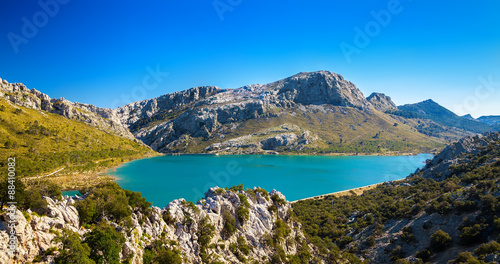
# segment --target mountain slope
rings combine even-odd
[[[476,120],[486,124],[493,125],[500,125],[500,116],[482,116],[476,119]]]
[[[373,106],[353,84],[337,74],[324,71],[308,73],[301,73],[270,84],[245,86],[241,88],[224,90],[214,87],[198,87],[152,99],[126,105],[115,110],[116,116],[133,131],[135,136],[157,151],[167,153],[177,152],[188,153],[269,153],[282,152],[289,153],[302,152],[329,153],[333,152],[354,153],[358,152],[373,153],[381,153],[389,151],[428,151],[442,144],[440,139],[431,139],[415,130],[410,123],[374,110]],[[384,96],[385,104],[393,104],[390,98]]]
[[[16,170],[18,177],[26,177],[41,176],[57,171],[58,173],[47,178],[59,184],[62,188],[72,188],[91,185],[103,180],[110,180],[106,177],[96,177],[97,172],[116,165],[124,161],[149,155],[153,155],[153,151],[136,139],[121,125],[75,107],[72,103],[50,99],[46,96],[34,90],[28,90],[21,84],[8,84],[4,81],[0,87],[3,94],[0,98],[0,167],[7,168],[7,157],[16,157]],[[50,113],[41,109],[50,109]],[[12,88],[10,92],[6,88]]]
[[[464,138],[454,144],[447,147],[422,169],[417,171],[404,180],[386,183],[363,193],[361,196],[353,195],[338,197],[332,195],[320,198],[300,201],[293,204],[294,212],[302,224],[308,240],[325,250],[324,258],[333,260],[341,253],[350,252],[362,260],[368,260],[372,263],[445,263],[479,263],[497,263],[500,259],[500,246],[497,242],[500,234],[500,222],[497,217],[500,213],[500,133],[485,133],[487,134]]]
[[[431,99],[417,103],[398,106],[396,110],[390,110],[386,113],[403,117],[408,119],[421,120],[415,127],[418,131],[430,136],[443,138],[447,140],[456,140],[464,136],[477,134],[495,130],[492,126],[464,117],[457,116],[457,115],[433,101]]]
[[[0,97],[16,105],[57,114],[73,120],[81,121],[99,129],[133,140],[134,138],[127,128],[125,128],[115,116],[111,109],[100,108],[93,105],[69,102],[63,98],[59,99],[52,99],[49,96],[34,89],[28,89],[23,83],[9,83],[5,80],[0,80]]]

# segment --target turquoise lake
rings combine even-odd
[[[432,154],[420,154],[413,156],[319,156],[255,155],[219,156],[203,155],[162,156],[138,160],[127,163],[117,168],[115,172],[109,173],[120,179],[116,182],[123,188],[141,192],[143,196],[155,206],[164,207],[172,200],[182,198],[195,202],[204,197],[204,193],[212,186],[228,187],[242,183],[246,188],[261,187],[270,191],[274,189],[281,191],[290,201],[388,181],[402,179],[419,168],[423,167],[426,159],[432,158]]]

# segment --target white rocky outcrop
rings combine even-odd
[[[147,217],[136,211],[132,215],[132,225],[130,229],[121,226],[115,223],[110,223],[125,236],[126,241],[120,254],[122,259],[130,259],[132,263],[142,263],[144,248],[159,238],[176,241],[178,245],[170,247],[178,249],[187,263],[201,263],[200,246],[198,239],[200,225],[202,219],[208,219],[208,223],[215,228],[207,250],[212,260],[216,260],[226,263],[241,263],[229,248],[232,243],[236,243],[238,237],[242,237],[251,248],[250,253],[245,258],[260,261],[268,259],[275,253],[275,249],[266,243],[266,236],[273,236],[277,220],[282,220],[290,231],[279,243],[287,255],[294,255],[305,238],[302,232],[300,224],[291,217],[291,205],[280,192],[273,190],[270,194],[265,196],[261,192],[227,191],[214,186],[205,194],[205,198],[195,204],[189,203],[182,199],[174,200],[164,208],[152,207],[152,213]],[[17,226],[16,233],[19,240],[19,248],[13,260],[7,255],[8,237],[10,230],[7,224],[10,219],[8,214],[4,213],[3,221],[0,221],[0,263],[24,263],[31,262],[36,257],[52,247],[61,247],[53,238],[64,229],[69,229],[82,235],[89,231],[79,225],[78,213],[74,205],[75,199],[66,196],[62,201],[55,201],[49,198],[45,198],[48,204],[47,216],[38,216],[30,212],[16,211]],[[229,237],[224,232],[224,212],[228,212],[230,216],[235,218],[236,232]],[[248,220],[240,222],[237,215],[238,207],[245,206],[240,199],[242,194],[248,199]],[[163,218],[163,214],[170,214],[174,223],[166,223]],[[45,263],[52,263],[54,256],[49,256],[44,258]],[[272,196],[285,202],[280,204],[273,201]],[[276,205],[277,211],[269,211],[272,205]]]
[[[33,261],[34,257],[42,253],[52,247],[57,247],[58,243],[53,240],[63,229],[71,230],[82,235],[89,231],[79,226],[79,219],[77,210],[73,205],[75,199],[67,197],[61,201],[55,201],[49,198],[45,197],[47,204],[47,216],[39,216],[31,211],[23,212],[16,210],[14,215],[4,212],[3,217],[3,221],[0,221],[0,263],[27,263]],[[18,242],[17,249],[14,259],[8,255],[8,250],[9,236],[13,228],[15,232]],[[8,223],[12,221],[18,223],[14,228],[9,227]],[[52,258],[48,258],[49,263]]]

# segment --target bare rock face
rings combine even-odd
[[[60,245],[53,240],[57,234],[62,232],[62,229],[69,229],[82,235],[89,231],[79,226],[79,219],[77,209],[73,206],[74,198],[67,198],[60,201],[55,201],[49,198],[45,197],[48,204],[48,215],[41,217],[29,211],[24,213],[18,210],[15,211],[14,217],[6,213],[4,215],[4,220],[0,222],[0,263],[29,263],[37,256],[52,247],[57,247]],[[8,249],[9,235],[14,228],[18,242],[17,251],[12,259],[8,254]],[[7,224],[11,221],[15,221],[18,224],[13,228]],[[52,258],[50,257],[41,263],[51,263]]]
[[[416,173],[422,173],[422,177],[432,178],[436,180],[443,180],[453,173],[450,166],[454,165],[467,163],[471,161],[467,154],[477,155],[481,150],[481,148],[489,145],[490,144],[497,144],[496,148],[500,148],[500,146],[496,143],[500,138],[500,133],[496,132],[494,133],[486,132],[486,133],[473,136],[469,136],[461,139],[457,142],[448,146],[430,161],[421,170],[417,170]],[[491,160],[485,160],[482,164],[487,164]]]
[[[198,87],[148,100],[134,103],[116,109],[115,113],[118,118],[133,131],[136,137],[157,151],[166,153],[175,152],[187,147],[190,143],[192,138],[201,138],[205,139],[223,137],[228,127],[237,127],[244,122],[251,119],[273,117],[282,109],[293,107],[311,108],[315,107],[319,109],[325,104],[369,110],[370,104],[356,86],[337,74],[325,71],[308,73],[300,73],[291,77],[272,83],[263,85],[259,84],[246,86],[236,89],[222,90],[216,87]],[[281,140],[269,139],[269,142],[252,143],[252,147],[245,150],[254,153],[259,153],[280,146],[288,146],[289,144],[282,145]],[[234,144],[226,144],[226,147],[231,148],[231,152],[236,152],[241,149],[234,149]],[[213,151],[221,149],[214,146]]]
[[[174,200],[164,208],[152,207],[152,212],[147,218],[137,211],[131,215],[132,225],[130,229],[125,228],[115,223],[109,222],[127,238],[120,254],[121,261],[128,259],[135,264],[143,263],[144,248],[159,239],[165,239],[176,242],[169,246],[180,251],[186,263],[203,263],[200,254],[202,247],[199,241],[201,235],[200,230],[209,226],[213,227],[213,233],[207,238],[210,246],[205,249],[211,261],[219,261],[223,263],[242,263],[231,249],[243,241],[250,249],[249,254],[244,257],[249,260],[269,261],[276,249],[268,244],[268,239],[272,239],[277,228],[286,228],[285,236],[278,239],[278,243],[283,249],[287,255],[295,255],[305,239],[300,224],[291,217],[292,206],[281,193],[275,190],[268,194],[259,190],[234,192],[215,187],[210,189],[197,204],[187,203],[184,199]],[[53,246],[59,248],[63,246],[53,240],[58,233],[62,233],[65,228],[83,235],[91,230],[79,227],[79,218],[78,213],[74,205],[75,199],[70,197],[66,197],[61,201],[55,201],[49,198],[45,198],[48,204],[48,215],[40,217],[30,212],[16,211],[15,217],[18,224],[15,228],[19,243],[19,249],[15,254],[14,260],[7,255],[8,237],[11,230],[7,223],[11,220],[9,214],[4,214],[4,219],[0,223],[0,263],[25,263],[32,262],[34,258]],[[249,211],[245,218],[238,212],[241,206]],[[43,263],[53,263],[54,256],[44,257]],[[234,229],[228,233],[227,222],[231,222]],[[169,224],[164,219],[164,215],[170,215]]]
[[[164,95],[159,97],[136,102],[125,105],[114,110],[115,114],[120,119],[121,123],[129,126],[140,120],[140,119],[149,118],[165,110],[184,110],[188,108],[198,101],[205,99],[223,90],[214,86],[204,86],[202,87],[196,87],[186,90]]]
[[[276,148],[277,147],[284,146],[288,146],[296,142],[298,137],[294,134],[288,133],[290,134],[281,134],[274,137],[268,138],[260,142],[262,145],[262,149],[267,150],[272,150]]]
[[[201,137],[208,138],[223,125],[248,119],[255,118],[263,113],[263,103],[258,101],[248,101],[214,107],[209,106],[201,108],[190,109],[186,111],[173,121],[160,124],[148,129],[143,129],[136,133],[136,137],[159,152],[168,152],[178,144],[187,136],[192,137]]]
[[[310,73],[301,73],[268,85],[266,86],[274,90],[278,90],[277,98],[281,101],[293,101],[294,103],[306,105],[312,104],[315,105],[327,104],[360,108],[365,108],[369,105],[361,91],[352,83],[344,79],[341,75],[325,71],[321,71]]]
[[[391,99],[390,97],[382,93],[372,93],[367,99],[373,106],[376,109],[382,112],[384,112],[390,110],[396,109],[396,105],[395,104]]]

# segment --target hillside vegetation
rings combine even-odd
[[[440,175],[426,173],[427,167],[404,180],[387,183],[365,192],[360,196],[354,195],[338,197],[327,196],[320,199],[299,201],[293,204],[294,212],[301,222],[309,240],[320,248],[324,258],[335,260],[340,254],[352,253],[359,261],[366,260],[372,263],[423,263],[429,261],[433,263],[445,263],[453,260],[453,263],[479,263],[499,261],[500,243],[500,142],[498,133],[474,138],[469,141],[462,141],[448,148],[438,156],[441,160],[434,167],[446,161],[452,161],[458,158],[460,162],[449,167],[451,172],[444,180],[440,180]],[[454,157],[446,153],[461,149],[471,150]],[[463,146],[464,142],[472,142],[473,145]],[[442,156],[448,156],[449,160],[442,160]],[[432,176],[424,179],[423,175]]]
[[[286,134],[293,134],[306,140],[308,144],[278,143],[271,150],[286,154],[369,153],[388,153],[431,152],[444,146],[443,142],[438,139],[433,139],[419,133],[404,121],[401,122],[377,111],[367,112],[354,108],[350,108],[328,105],[285,109],[275,109],[275,114],[267,117],[262,117],[241,122],[236,130],[232,130],[229,125],[222,131],[223,141],[218,134],[205,139],[190,137],[186,139],[186,143],[191,142],[197,143],[177,146],[178,150],[190,153],[209,152],[215,151],[222,154],[247,153],[254,153],[259,151],[258,145],[267,139]],[[233,142],[227,146],[242,145],[236,150],[230,147],[229,151],[224,151],[225,142]],[[216,146],[222,142],[221,148]]]
[[[153,151],[138,142],[123,138],[98,129],[81,122],[72,120],[56,114],[46,112],[42,110],[36,110],[23,107],[18,107],[8,103],[4,99],[0,99],[0,166],[6,169],[8,157],[15,157],[17,177],[23,177],[42,176],[62,168],[65,168],[55,176],[68,176],[58,180],[66,182],[64,186],[71,187],[68,181],[82,173],[95,172],[114,166],[122,162],[148,155],[153,155]]]

